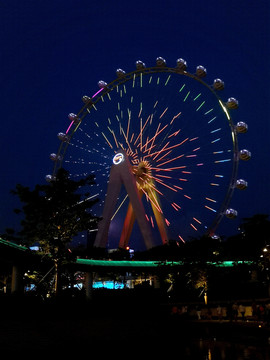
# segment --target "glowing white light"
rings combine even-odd
[[[113,158],[113,162],[116,166],[117,165],[124,161],[124,155],[121,153],[117,153]]]
[[[226,115],[227,119],[230,120],[230,116],[227,109],[223,104],[221,100],[219,100],[219,102],[223,110]]]

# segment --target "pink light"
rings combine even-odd
[[[96,92],[92,97],[93,98],[99,94],[99,93],[105,89],[102,88]]]
[[[96,92],[92,97],[93,98],[99,94],[102,90],[105,90],[102,88]],[[66,131],[66,133],[67,135],[69,131],[74,122],[73,120]]]
[[[184,243],[185,243],[185,240],[179,235],[178,234],[179,239]]]
[[[74,122],[75,121],[72,121],[69,126],[66,132],[67,135],[69,131]]]
[[[183,188],[176,185],[173,185],[174,187],[178,189],[183,190]]]
[[[176,211],[180,211],[179,210],[175,204],[176,203],[171,203],[171,205]]]

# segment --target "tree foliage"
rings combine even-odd
[[[86,177],[77,181],[71,180],[67,171],[61,168],[57,173],[55,179],[48,184],[42,185],[36,185],[32,191],[27,187],[18,184],[13,192],[20,200],[23,205],[21,209],[15,209],[16,213],[23,215],[21,223],[21,229],[17,235],[22,243],[29,245],[37,244],[42,254],[47,255],[53,260],[57,269],[64,261],[70,260],[70,253],[68,246],[74,237],[83,231],[97,228],[98,218],[91,214],[90,209],[98,200],[92,200],[89,192],[90,186],[94,184],[94,180],[93,176]]]
[[[270,226],[269,215],[265,214],[256,214],[249,218],[244,218],[242,223],[239,228],[240,232],[237,234],[227,239],[227,240],[224,244],[224,252],[227,258],[242,259],[246,260],[251,259],[258,259],[264,247],[270,244]]]
[[[89,187],[94,184],[94,180],[92,176],[76,181],[70,179],[67,171],[60,168],[54,180],[48,184],[35,186],[34,191],[28,188],[18,184],[12,193],[18,196],[23,204],[22,210],[14,210],[18,213],[23,212],[24,218],[21,222],[21,230],[18,234],[25,244],[31,244],[38,243],[44,253],[49,253],[54,256],[69,243],[79,232],[91,229],[96,228],[98,219],[97,217],[93,216],[89,210],[98,201],[89,199],[90,194]]]

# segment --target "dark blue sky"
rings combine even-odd
[[[78,111],[81,106],[81,97],[86,94],[91,95],[98,89],[97,82],[102,79],[108,82],[114,79],[116,68],[122,68],[128,72],[134,70],[136,60],[142,60],[148,65],[154,65],[157,57],[162,55],[173,68],[177,58],[182,57],[187,61],[190,73],[198,64],[207,67],[209,83],[218,77],[224,80],[226,88],[225,96],[233,96],[239,100],[239,109],[232,114],[234,121],[246,121],[250,127],[248,133],[239,137],[240,147],[249,149],[252,154],[252,161],[240,163],[239,175],[248,181],[250,187],[244,192],[235,192],[231,205],[239,211],[239,219],[259,213],[270,213],[270,158],[269,154],[270,120],[269,111],[270,15],[269,2],[265,0],[259,2],[239,0],[219,1],[201,1],[195,0],[183,2],[166,0],[162,1],[80,1],[18,1],[10,0],[0,4],[0,41],[1,45],[0,64],[1,94],[1,170],[0,234],[7,227],[15,226],[18,221],[12,210],[18,205],[15,198],[8,192],[18,183],[32,187],[36,184],[44,182],[45,175],[51,173],[53,164],[49,158],[50,152],[56,152],[59,144],[56,134],[67,129],[67,113]],[[237,229],[237,222],[233,221],[232,230]]]

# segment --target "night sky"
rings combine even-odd
[[[158,56],[164,57],[168,65],[174,67],[179,56],[187,61],[189,71],[194,72],[198,64],[207,67],[207,80],[211,84],[216,77],[224,80],[226,89],[225,96],[234,97],[239,101],[239,108],[232,113],[234,123],[242,120],[248,124],[248,132],[239,137],[239,146],[251,150],[252,158],[249,162],[240,162],[239,176],[248,181],[248,189],[243,192],[235,192],[230,205],[238,211],[238,219],[225,222],[235,234],[240,220],[261,213],[270,214],[269,195],[270,169],[269,143],[270,129],[269,105],[270,21],[269,1],[202,1],[194,0],[186,2],[172,1],[85,1],[11,1],[0,4],[1,42],[0,69],[1,87],[1,177],[0,234],[8,227],[18,227],[18,219],[12,210],[18,206],[18,200],[9,192],[19,183],[32,188],[36,183],[45,183],[45,175],[52,173],[53,164],[49,157],[50,153],[56,152],[59,144],[56,133],[67,130],[67,115],[80,109],[82,95],[93,95],[98,90],[97,81],[102,80],[109,82],[114,79],[116,69],[121,68],[128,72],[135,69],[135,61],[141,60],[151,67]]]

